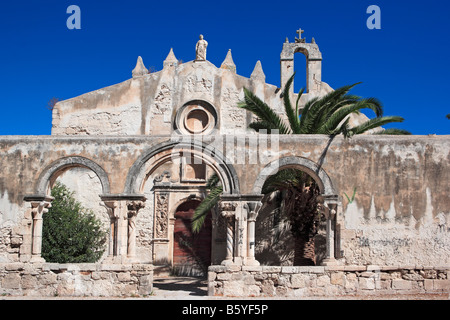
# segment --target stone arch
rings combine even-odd
[[[327,173],[316,163],[306,158],[293,156],[278,159],[266,165],[261,171],[255,181],[252,192],[254,194],[261,194],[262,188],[267,177],[274,174],[281,169],[292,168],[296,168],[307,173],[309,175],[316,181],[319,186],[320,190],[323,195],[336,195],[337,191]]]
[[[308,159],[296,156],[291,156],[278,159],[266,165],[261,171],[255,181],[252,192],[259,195],[267,178],[272,175],[283,169],[292,168],[300,170],[306,173],[315,180],[320,190],[321,195],[323,199],[322,211],[326,219],[326,235],[324,240],[326,249],[323,257],[322,264],[329,265],[336,263],[336,252],[339,259],[340,255],[340,236],[335,232],[336,228],[337,212],[342,205],[339,199],[338,192],[327,173],[316,163]]]
[[[224,190],[224,194],[240,194],[238,177],[234,167],[230,164],[222,153],[216,149],[204,143],[189,138],[191,137],[183,137],[185,138],[166,141],[152,147],[141,155],[131,167],[126,179],[124,193],[127,194],[140,194],[147,178],[158,167],[163,163],[169,161],[175,157],[191,156],[195,158],[201,159],[217,173],[222,183]]]
[[[101,183],[102,187],[103,194],[110,194],[110,185],[108,176],[105,170],[99,165],[93,161],[87,158],[79,156],[71,156],[69,157],[61,158],[52,163],[43,170],[40,175],[37,181],[35,189],[37,194],[43,195],[48,193],[48,187],[51,183],[52,179],[54,179],[56,175],[62,171],[75,167],[83,167],[92,170],[98,177]]]

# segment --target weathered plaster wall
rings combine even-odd
[[[257,164],[234,164],[241,194],[251,194],[261,170],[275,158],[295,156],[306,158],[322,167],[331,180],[335,191],[342,199],[342,206],[338,210],[336,231],[340,240],[338,255],[342,254],[342,262],[348,264],[374,264],[391,265],[395,264],[450,265],[450,235],[449,231],[450,213],[450,201],[448,193],[450,186],[450,136],[419,136],[399,137],[361,136],[346,140],[338,136],[331,141],[327,136],[279,136],[279,149],[273,158],[260,157]],[[151,148],[171,138],[167,136],[151,137],[54,137],[1,137],[0,142],[0,164],[2,168],[0,175],[0,258],[3,262],[19,260],[21,231],[29,221],[23,218],[27,208],[22,198],[27,194],[34,194],[39,177],[45,169],[60,158],[72,156],[88,158],[102,167],[107,174],[112,194],[124,193],[127,176],[134,163]],[[245,154],[247,160],[255,150],[245,150],[243,145],[236,144],[232,149],[237,154]],[[140,220],[138,234],[149,228],[149,220]],[[353,202],[349,203],[344,194],[351,196],[355,187],[357,191]],[[216,136],[203,141],[209,144]],[[267,150],[258,150],[267,154]]]

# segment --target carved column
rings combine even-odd
[[[238,203],[226,201],[222,201],[220,204],[221,214],[225,219],[227,223],[226,244],[226,257],[224,261],[222,261],[221,265],[228,265],[233,264],[234,248],[234,231],[235,211]]]
[[[26,196],[24,201],[30,201],[31,205],[32,229],[32,238],[31,249],[31,257],[30,262],[45,262],[41,255],[42,245],[42,235],[43,219],[43,215],[48,212],[48,210],[51,206],[51,202],[54,198],[50,196],[45,196],[35,195],[33,196]]]
[[[327,235],[326,240],[326,257],[323,261],[323,265],[333,265],[337,263],[337,261],[335,258],[335,229],[335,222],[337,210],[337,202],[331,201],[326,200],[323,208],[323,212],[326,218],[326,231]]]
[[[244,205],[247,210],[247,222],[248,226],[247,237],[247,254],[246,265],[257,266],[261,264],[255,259],[255,241],[256,243],[255,234],[255,227],[256,221],[259,211],[263,204],[259,201],[249,201]]]
[[[145,198],[143,195],[102,195],[101,197],[104,205],[107,209],[111,221],[110,224],[111,228],[110,232],[109,251],[108,260],[113,263],[120,263],[129,262],[128,257],[134,257],[135,253],[136,235],[136,229],[135,220],[138,210],[144,206]]]
[[[127,201],[128,213],[128,236],[127,257],[131,259],[135,258],[136,238],[136,224],[135,222],[137,214],[140,209],[145,207],[145,203],[142,201]]]
[[[117,255],[117,245],[116,247],[117,232],[118,210],[116,210],[118,204],[117,201],[104,201],[103,204],[104,206],[107,210],[108,215],[110,219],[110,227],[109,244],[109,248],[108,257],[111,258]]]

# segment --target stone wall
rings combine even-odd
[[[284,266],[210,266],[208,276],[208,295],[213,296],[240,297],[296,297],[300,298],[317,297],[349,297],[354,296],[361,297],[368,296],[421,295],[433,294],[446,295],[450,293],[450,266],[436,267],[414,266],[355,266],[349,265],[347,266],[302,266],[298,267]]]
[[[276,156],[285,159],[292,158],[321,165],[322,170],[329,176],[336,194],[343,200],[338,209],[336,220],[336,258],[342,259],[341,264],[354,265],[422,265],[429,266],[450,264],[450,200],[448,193],[450,186],[450,136],[414,136],[404,137],[358,136],[347,140],[337,136],[331,142],[329,137],[320,135],[279,136],[279,151]],[[169,136],[149,137],[60,137],[39,136],[35,137],[0,137],[0,165],[3,169],[0,173],[0,263],[27,261],[29,257],[31,238],[31,224],[30,203],[23,200],[26,195],[40,193],[39,182],[48,183],[40,178],[55,168],[55,172],[49,178],[56,178],[62,169],[66,169],[69,163],[60,169],[56,164],[77,157],[87,160],[78,165],[84,168],[89,165],[88,159],[103,168],[105,172],[94,171],[102,182],[102,190],[98,185],[94,201],[96,206],[101,200],[100,193],[122,194],[131,192],[125,184],[140,161],[146,171],[159,174],[163,167],[153,168],[151,159],[145,162],[142,157],[171,140]],[[153,195],[150,174],[138,180],[144,185],[141,191],[147,197],[146,206],[138,212],[136,225],[136,256],[141,264],[152,262],[153,214]],[[258,163],[230,164],[235,170],[240,194],[252,194],[262,171],[273,159],[258,158]],[[238,146],[235,153],[252,155],[255,150],[245,150]],[[355,187],[357,192],[351,204],[343,193],[351,197]],[[204,143],[208,144],[219,137],[205,137]],[[256,221],[257,227],[262,221],[262,214]],[[104,216],[106,208],[100,207]],[[103,184],[109,182],[108,188]]]
[[[39,264],[17,263],[2,263],[0,266],[0,295],[39,296],[45,297],[58,296],[88,296],[107,297],[120,296],[124,297],[131,296],[142,296],[151,295],[153,288],[153,266],[142,264],[129,265],[99,264],[63,264],[49,263]]]

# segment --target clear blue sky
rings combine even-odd
[[[404,122],[395,126],[409,130],[414,134],[450,134],[450,120],[445,118],[450,111],[449,93],[450,89],[450,3],[446,1],[363,0],[293,1],[181,1],[173,0],[168,1],[44,0],[40,1],[3,1],[0,7],[0,135],[48,135],[51,131],[51,112],[45,108],[52,96],[63,100],[129,79],[138,55],[143,57],[145,65],[161,70],[163,61],[172,47],[177,58],[186,62],[195,59],[195,44],[201,32],[209,43],[207,59],[219,67],[230,48],[239,74],[249,78],[257,60],[261,60],[267,83],[280,86],[279,60],[282,44],[287,36],[292,42],[299,27],[305,30],[303,36],[309,41],[314,37],[323,55],[322,80],[334,88],[362,81],[352,92],[365,97],[375,96],[383,102],[386,115],[399,115],[405,118]],[[366,27],[367,7],[374,4],[381,8],[381,30],[370,30]],[[81,30],[70,30],[66,27],[67,7],[73,4],[81,8]],[[297,70],[296,91],[304,84],[304,57],[299,54],[295,61]]]

